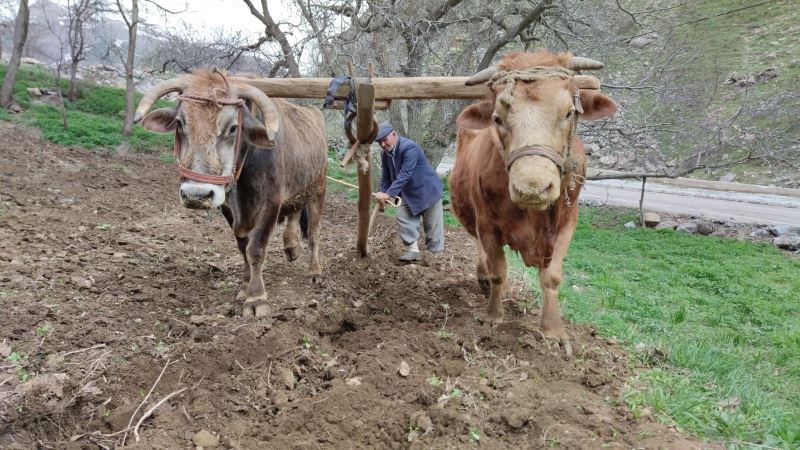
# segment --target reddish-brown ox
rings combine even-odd
[[[262,274],[266,246],[277,223],[288,220],[283,234],[284,250],[290,262],[298,257],[300,226],[307,232],[311,254],[308,272],[313,282],[319,281],[321,274],[318,251],[319,225],[325,195],[327,155],[323,116],[318,109],[297,106],[280,99],[271,99],[255,87],[230,82],[220,71],[200,71],[161,83],[147,93],[138,106],[135,119],[152,132],[176,132],[175,150],[181,182],[180,195],[185,207],[200,209],[219,208],[233,230],[245,264],[243,289],[237,294],[237,300],[244,299],[243,316],[262,316],[270,314]],[[147,113],[157,99],[171,92],[179,92],[177,105]],[[250,113],[254,105],[262,112],[263,120],[257,120]],[[307,221],[300,221],[304,210],[307,214]]]
[[[459,125],[456,160],[450,179],[453,212],[478,244],[477,274],[480,285],[489,300],[485,320],[492,324],[502,323],[504,314],[503,299],[507,275],[504,244],[518,252],[526,265],[538,267],[543,300],[541,331],[546,338],[559,342],[566,353],[571,355],[571,347],[561,319],[557,291],[562,278],[562,264],[577,223],[578,198],[585,173],[585,155],[583,146],[576,134],[577,119],[594,120],[612,115],[617,109],[615,103],[597,91],[578,88],[573,70],[602,68],[598,61],[541,51],[537,53],[513,53],[506,56],[496,65],[471,77],[467,84],[489,83],[490,93],[487,99],[464,109],[457,120]]]

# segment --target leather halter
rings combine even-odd
[[[515,161],[526,156],[542,156],[551,160],[558,167],[560,175],[563,175],[566,161],[571,155],[573,140],[576,138],[579,114],[583,113],[580,95],[580,89],[577,89],[573,97],[573,101],[575,108],[571,128],[568,139],[564,149],[563,155],[551,147],[544,145],[533,145],[520,147],[510,151],[508,155],[505,159],[505,167],[507,173]],[[502,156],[504,145],[495,130],[492,137],[496,145]]]
[[[244,106],[245,102],[242,98],[231,100],[182,94],[177,97],[181,100],[215,105],[220,108],[227,105],[237,106],[238,112],[238,119],[236,135],[234,146],[234,156],[232,169],[232,173],[228,175],[212,175],[195,172],[182,165],[180,160],[182,148],[182,141],[177,128],[175,133],[174,154],[177,161],[178,170],[181,180],[187,179],[199,182],[225,186],[238,179],[244,164],[245,154],[241,161],[241,167],[239,164],[239,159],[244,118]]]
[[[564,166],[564,159],[561,154],[560,154],[550,147],[542,145],[533,145],[531,146],[524,146],[511,151],[505,161],[505,166],[507,173],[510,169],[512,164],[518,159],[525,156],[542,156],[548,158],[559,168],[559,172],[563,174]]]

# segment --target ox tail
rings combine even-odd
[[[308,238],[308,209],[306,206],[302,211],[300,216],[299,223],[301,231],[302,237],[307,240]]]

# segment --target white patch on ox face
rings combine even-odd
[[[207,209],[216,208],[222,205],[225,200],[225,190],[224,186],[217,185],[206,183],[202,183],[191,181],[182,182],[179,192],[184,205],[188,208],[197,209]]]

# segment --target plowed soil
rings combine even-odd
[[[264,273],[274,312],[272,317],[244,322],[236,296],[243,266],[230,230],[220,214],[186,210],[179,204],[174,168],[156,158],[128,157],[49,145],[30,130],[0,122],[0,448],[112,448],[122,444],[136,448],[187,448],[216,445],[225,448],[711,448],[649,418],[635,419],[618,398],[632,368],[624,351],[603,339],[588,325],[568,325],[575,355],[570,359],[537,337],[538,312],[520,306],[537,300],[517,275],[508,295],[507,324],[492,329],[474,320],[485,304],[474,275],[472,242],[461,229],[447,229],[447,253],[432,264],[401,266],[394,259],[400,252],[391,217],[380,217],[371,239],[371,257],[360,260],[354,250],[356,209],[343,193],[330,194],[323,219],[322,254],[324,282],[313,286],[306,278],[307,251],[294,264],[285,260],[279,233],[271,241]]]

